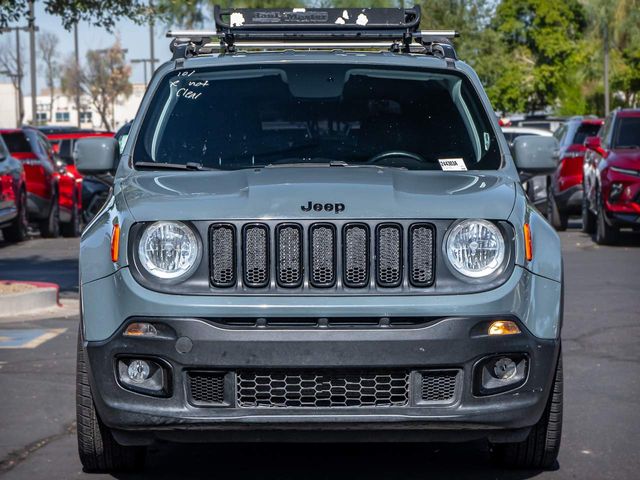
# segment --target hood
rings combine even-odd
[[[496,172],[474,172],[408,171],[404,170],[360,167],[280,167],[225,172],[217,171],[138,171],[121,181],[122,191],[135,221],[167,220],[298,219],[362,219],[425,218],[438,219],[471,218],[507,219],[513,207],[516,195],[514,182],[508,177]],[[310,201],[312,208],[306,212]],[[337,203],[345,206],[336,208]]]
[[[613,149],[607,159],[609,165],[636,170],[640,170],[640,149]]]

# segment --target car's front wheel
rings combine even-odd
[[[77,201],[74,201],[71,214],[71,218],[69,222],[61,225],[61,232],[64,237],[76,237],[80,236],[81,232],[81,214],[80,214]]]
[[[591,234],[595,233],[596,227],[596,217],[591,211],[589,207],[589,201],[586,188],[584,188],[583,191],[581,216],[582,218],[582,230],[584,233]]]
[[[560,210],[558,206],[552,191],[550,188],[547,191],[547,218],[553,227],[558,231],[566,231],[568,224],[568,215]]]
[[[77,361],[76,393],[77,436],[79,456],[85,471],[90,472],[132,471],[142,468],[146,451],[145,447],[129,446],[123,446],[116,442],[110,430],[101,420],[96,410],[88,377],[88,367],[80,332],[78,336]]]
[[[60,236],[60,213],[58,201],[58,196],[53,196],[51,200],[51,205],[49,213],[46,219],[42,220],[39,224],[39,227],[42,237],[47,238],[56,238]]]
[[[3,235],[6,241],[15,243],[25,241],[28,237],[28,227],[27,204],[27,196],[23,189],[20,194],[19,202],[17,206],[18,208],[18,214],[12,223],[7,227],[2,230]]]
[[[528,469],[549,469],[555,466],[559,451],[561,438],[563,405],[563,384],[562,355],[558,359],[553,385],[545,410],[540,420],[532,428],[527,438],[523,442],[496,444],[492,445],[492,453],[496,461],[505,467]]]
[[[618,238],[619,230],[608,223],[605,217],[604,207],[604,203],[600,197],[598,194],[598,201],[597,203],[598,207],[596,219],[596,223],[595,240],[598,245],[611,245],[615,244]]]

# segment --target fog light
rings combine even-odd
[[[122,358],[117,361],[117,372],[120,383],[124,388],[141,393],[164,396],[169,392],[168,376],[163,367],[158,362],[148,359]]]
[[[492,322],[488,330],[488,335],[509,335],[522,333],[515,322],[507,320],[501,320]]]
[[[125,336],[135,336],[154,337],[158,334],[157,330],[155,326],[149,323],[143,322],[134,322],[127,326],[123,334]]]
[[[480,362],[476,367],[474,375],[474,382],[476,394],[483,395],[495,394],[514,389],[525,383],[527,376],[528,362],[526,354],[517,353],[497,356],[488,358]]]
[[[133,360],[129,365],[127,371],[128,375],[132,382],[139,383],[143,382],[149,377],[150,369],[149,364],[143,360]]]
[[[494,365],[494,373],[496,377],[501,380],[508,380],[512,378],[516,375],[517,370],[517,366],[515,362],[511,359],[507,357],[503,357],[498,360]]]

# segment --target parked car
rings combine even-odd
[[[562,420],[562,373],[561,342],[563,277],[560,238],[541,213],[532,208],[520,185],[518,171],[542,174],[554,171],[555,138],[527,135],[514,140],[515,163],[478,77],[441,34],[420,31],[420,9],[235,9],[223,12],[214,6],[215,32],[180,32],[172,46],[173,58],[154,73],[122,152],[115,137],[82,138],[76,145],[77,167],[84,176],[115,171],[114,193],[83,235],[80,248],[81,321],[77,362],[77,430],[80,459],[87,471],[139,468],[146,446],[158,440],[207,441],[312,440],[489,439],[495,459],[505,465],[537,469],[553,467],[559,450]],[[267,36],[271,42],[261,51],[243,49],[243,40],[254,44]],[[304,53],[294,50],[297,41],[303,41]],[[282,24],[263,21],[287,18]]]
[[[587,117],[577,116],[570,119],[553,133],[559,144],[558,157],[558,165],[556,171],[547,179],[547,196],[548,200],[546,214],[549,221],[559,232],[567,229],[569,215],[581,215],[583,185],[583,162],[586,149],[584,142],[587,137],[596,135],[604,122],[596,117]]]
[[[545,212],[547,208],[547,176],[543,175],[526,175],[521,175],[522,185],[529,199],[540,212]],[[527,135],[549,137],[553,136],[551,131],[538,128],[522,127],[502,127],[502,131],[509,145],[510,149],[513,155],[513,147],[516,138]]]
[[[48,134],[48,138],[59,158],[65,163],[67,172],[72,175],[76,183],[77,189],[80,193],[81,219],[84,223],[88,223],[99,210],[106,199],[105,189],[108,193],[109,186],[105,184],[103,179],[93,178],[83,178],[76,168],[73,154],[76,141],[81,138],[92,137],[113,137],[113,132],[82,130],[60,133],[59,132]]]
[[[595,241],[600,244],[612,244],[617,241],[619,228],[637,228],[640,224],[640,109],[618,109],[611,113],[606,119],[597,136],[587,137],[585,144],[587,149],[583,169],[583,185],[584,193],[582,205],[583,230],[588,233],[595,233]]]
[[[5,144],[0,134],[0,228],[2,232],[4,240],[8,242],[20,242],[28,238],[27,193],[26,177],[22,163],[13,157]]]

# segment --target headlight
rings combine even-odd
[[[446,244],[446,252],[449,262],[457,271],[466,276],[474,278],[484,277],[493,273],[502,265],[505,254],[505,244],[503,236],[497,226],[487,220],[465,220],[455,225],[448,237]]]
[[[193,268],[199,256],[199,242],[191,229],[181,222],[159,221],[148,226],[141,237],[138,248],[138,254],[141,264],[150,274],[163,279],[173,279],[183,276]]]

